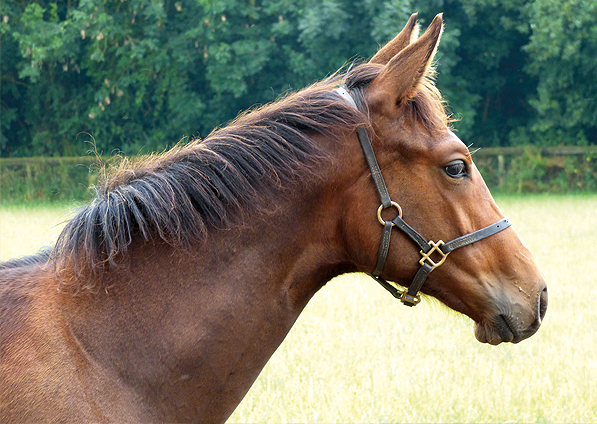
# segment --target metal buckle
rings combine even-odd
[[[378,220],[381,224],[383,226],[385,225],[385,221],[383,219],[381,215],[383,209],[384,210],[385,209],[383,205],[384,204],[380,205],[377,211],[377,216]],[[393,201],[391,201],[391,206],[395,207],[398,211],[398,217],[399,215],[401,219],[402,217],[402,210],[399,204]],[[392,222],[392,226],[395,226],[394,222],[393,224]]]
[[[420,252],[422,258],[419,262],[420,265],[423,266],[425,265],[426,260],[432,268],[429,272],[433,271],[434,269],[443,264],[447,257],[450,252],[445,253],[441,250],[441,246],[445,243],[441,240],[436,243],[432,241],[427,242],[433,247],[426,253],[422,250]],[[442,256],[441,260],[437,263],[430,257],[434,252],[438,252]]]
[[[401,293],[399,298],[402,303],[407,306],[412,306],[410,307],[417,305],[421,301],[419,293],[418,295],[412,296],[407,294],[407,290],[406,289]]]

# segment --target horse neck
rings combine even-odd
[[[202,410],[202,421],[209,415],[216,421],[233,411],[271,355],[280,344],[311,297],[333,276],[352,270],[347,263],[337,231],[337,217],[341,216],[342,205],[332,193],[338,192],[337,182],[331,188],[330,181],[342,181],[339,170],[351,171],[345,167],[333,166],[327,171],[330,175],[311,187],[293,191],[278,202],[273,214],[255,218],[238,228],[213,231],[203,245],[182,251],[163,244],[136,243],[132,247],[127,266],[107,276],[107,290],[83,302],[70,317],[70,327],[80,349],[113,369],[129,385],[148,392],[143,396],[159,396],[153,391],[157,386],[164,397],[169,389],[199,403],[204,393],[212,398],[219,392],[228,393],[222,407],[208,406],[219,410]],[[164,420],[185,417],[164,415]]]

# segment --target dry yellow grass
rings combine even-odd
[[[595,246],[597,241],[597,196],[569,196],[502,197],[497,200],[543,266],[550,292],[550,301],[544,325],[535,336],[517,345],[486,346],[478,343],[473,336],[472,322],[427,299],[415,308],[405,308],[365,275],[352,275],[335,279],[316,295],[230,420],[236,422],[567,422],[583,423],[597,422],[597,360],[594,352],[597,345],[597,286],[594,281],[597,276]],[[32,252],[54,240],[60,228],[55,226],[68,215],[68,205],[0,206],[0,260]]]
[[[0,262],[12,258],[35,253],[44,246],[52,245],[58,236],[65,222],[71,215],[75,208],[76,204],[56,203],[27,203],[21,204],[0,205]]]

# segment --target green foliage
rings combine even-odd
[[[475,161],[487,184],[492,190],[503,193],[558,193],[581,192],[593,192],[597,190],[597,150],[593,148],[586,148],[573,151],[547,149],[534,146],[527,146],[523,148],[495,149],[482,149],[475,156]]]
[[[461,138],[477,146],[587,144],[597,143],[597,93],[595,88],[597,41],[596,4],[580,0],[504,0],[167,0],[67,0],[6,0],[0,4],[1,82],[0,157],[84,155],[91,134],[101,154],[161,151],[185,137],[205,136],[215,127],[224,124],[252,105],[266,103],[290,90],[297,89],[324,77],[357,58],[367,58],[401,29],[411,13],[417,10],[423,29],[436,13],[443,11],[447,27],[438,53],[438,84],[454,113]]]
[[[440,88],[451,102],[457,118],[461,118],[461,122],[457,125],[463,138],[476,146],[493,146],[508,145],[509,133],[528,119],[530,109],[526,101],[527,93],[531,92],[533,84],[530,77],[519,70],[526,64],[527,57],[520,50],[526,41],[526,36],[519,31],[517,25],[520,21],[520,8],[526,3],[522,0],[493,1],[479,0],[461,0],[447,3],[445,12],[447,28],[454,27],[458,29],[457,37],[453,42],[457,60],[452,66],[444,84],[440,75]]]
[[[595,143],[597,134],[597,87],[594,82],[597,75],[597,63],[594,59],[597,54],[597,3],[583,0],[536,0],[523,10],[531,23],[531,31],[529,43],[523,48],[532,59],[527,68],[527,72],[538,77],[536,92],[528,101],[536,111],[530,130],[540,138],[543,145]]]

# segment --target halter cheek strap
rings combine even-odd
[[[402,210],[398,203],[391,200],[371,143],[365,128],[359,127],[356,132],[358,137],[381,201],[377,214],[378,219],[383,227],[383,231],[376,265],[374,271],[370,274],[376,281],[407,306],[414,306],[420,302],[420,297],[418,293],[431,272],[444,263],[448,255],[452,251],[488,237],[506,229],[511,226],[511,222],[505,218],[489,226],[450,241],[446,243],[441,240],[437,242],[427,241],[415,230],[402,219]],[[394,227],[398,228],[414,242],[420,249],[421,258],[418,262],[420,266],[407,290],[402,290],[389,283],[381,276],[388,253],[392,231]],[[339,87],[334,91],[338,94],[350,105],[358,109],[353,97],[345,88]],[[397,208],[398,215],[391,221],[382,220],[381,211],[392,207]]]
[[[511,226],[509,219],[505,218],[493,224],[481,229],[447,242],[440,240],[438,242],[430,241],[425,241],[420,234],[413,229],[398,215],[390,224],[400,229],[412,240],[419,246],[421,258],[419,262],[420,267],[414,277],[407,291],[402,291],[396,288],[383,279],[380,274],[382,269],[378,268],[370,275],[393,295],[402,301],[406,306],[413,306],[420,302],[420,297],[418,293],[426,280],[429,273],[444,263],[449,253],[457,249],[481,240],[502,231]],[[378,252],[378,263],[384,263],[389,249],[383,247],[383,241]],[[387,231],[388,246],[391,233],[391,226],[388,233]],[[382,239],[386,236],[386,223],[384,223],[384,235]]]

